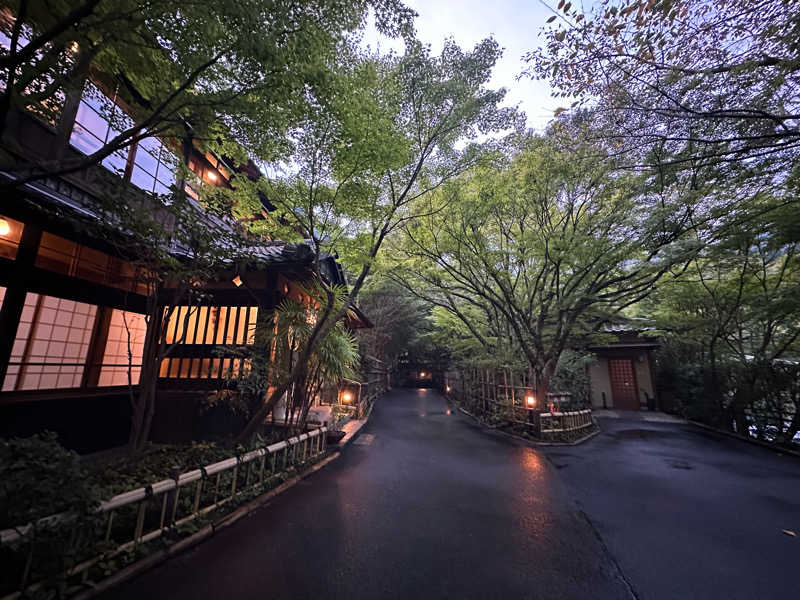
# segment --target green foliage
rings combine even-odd
[[[233,445],[214,442],[194,442],[189,445],[161,445],[149,447],[135,457],[121,456],[92,465],[91,477],[104,491],[104,496],[107,497],[159,481],[172,478],[175,471],[182,473],[228,458],[236,453]]]
[[[389,36],[412,36],[414,13],[396,0],[361,1],[321,0],[301,3],[250,0],[217,2],[113,0],[58,0],[45,3],[8,3],[19,20],[3,21],[4,34],[12,37],[15,25],[21,28],[33,53],[20,46],[0,57],[0,63],[15,75],[2,98],[20,108],[45,113],[48,120],[56,120],[64,96],[82,87],[89,63],[107,80],[122,74],[126,80],[117,92],[134,108],[136,125],[108,144],[124,147],[140,136],[160,135],[181,140],[189,133],[206,148],[245,163],[249,154],[268,159],[287,152],[286,132],[303,118],[317,96],[329,94],[330,66],[336,63],[340,48],[364,26],[371,11],[380,30]],[[43,173],[66,166],[68,161],[44,166]]]
[[[796,235],[797,213],[789,212],[783,198],[763,194],[738,207],[736,212],[721,219],[719,230],[724,234],[711,239],[702,252],[673,279],[665,280],[647,307],[665,333],[669,344],[686,350],[671,354],[676,366],[661,364],[663,373],[681,368],[691,380],[683,389],[674,391],[677,403],[701,418],[748,435],[752,424],[761,436],[769,423],[774,439],[788,441],[800,430],[799,405],[791,368],[800,354],[797,323],[800,318],[800,240]],[[701,230],[697,236],[708,234]]]
[[[0,572],[0,592],[4,595],[18,589],[22,574],[27,572],[28,582],[46,580],[47,584],[45,598],[57,592],[64,593],[68,584],[59,574],[100,548],[96,538],[77,534],[82,531],[92,531],[100,522],[94,511],[99,504],[103,490],[92,477],[76,453],[67,450],[60,446],[54,433],[46,432],[29,438],[14,438],[0,441],[0,529],[31,526],[31,529],[18,529],[23,535],[21,542],[5,545],[0,549],[0,561],[4,565]],[[26,572],[25,568],[29,544],[34,544],[36,562]]]
[[[530,75],[549,80],[559,96],[576,100],[572,105],[593,106],[601,137],[631,165],[693,171],[715,168],[738,171],[746,158],[750,178],[779,182],[797,165],[799,125],[794,103],[798,93],[800,15],[794,2],[746,0],[604,0],[586,9],[564,7],[564,17],[543,31],[546,42],[541,49],[527,54]]]
[[[379,275],[363,292],[360,299],[360,309],[368,315],[374,327],[357,331],[357,335],[364,354],[374,357],[388,365],[393,365],[399,356],[407,352],[417,355],[426,344],[425,338],[431,328],[430,317],[430,306],[396,282]]]
[[[603,323],[652,291],[654,283],[684,254],[682,230],[670,232],[647,198],[645,181],[613,173],[613,162],[598,146],[579,140],[588,131],[585,123],[578,119],[569,126],[554,127],[545,135],[520,140],[521,149],[508,160],[501,159],[478,167],[422,201],[426,216],[406,225],[396,272],[408,287],[437,307],[434,317],[442,331],[442,338],[450,338],[460,355],[515,367],[522,361],[535,371],[539,396],[545,393],[563,350],[586,342]]]
[[[98,506],[101,496],[101,488],[89,477],[89,473],[77,454],[64,448],[58,443],[56,434],[45,432],[28,438],[13,438],[0,441],[0,528],[7,528],[26,524],[58,513],[69,512],[78,515],[87,515]]]
[[[553,391],[570,393],[572,403],[581,409],[591,405],[590,390],[590,383],[588,368],[597,358],[590,353],[567,349],[561,354],[554,374],[550,384]]]

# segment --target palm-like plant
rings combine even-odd
[[[276,309],[260,316],[255,343],[240,352],[247,365],[245,374],[237,379],[238,389],[260,403],[271,388],[287,377],[294,367],[309,341],[316,318],[327,308],[324,304],[325,296],[313,281],[302,286],[298,298],[290,297],[283,300]],[[325,387],[335,385],[343,378],[353,377],[360,358],[357,342],[341,321],[330,329],[311,354],[304,369],[304,374],[287,393],[287,399],[284,417],[290,431],[303,429],[312,402]],[[335,288],[333,312],[339,311],[346,298],[346,289]]]

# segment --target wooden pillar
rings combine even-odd
[[[81,387],[97,387],[99,383],[101,368],[105,352],[113,309],[108,307],[98,306],[87,355],[86,363],[81,383]]]
[[[15,268],[14,273],[8,283],[0,314],[0,389],[7,373],[9,361],[15,340],[21,315],[23,310],[27,289],[22,278],[22,274],[28,272],[34,265],[41,238],[42,232],[38,226],[30,224],[25,224],[14,264]]]

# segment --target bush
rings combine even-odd
[[[595,355],[591,353],[565,350],[560,357],[555,373],[550,383],[550,392],[568,392],[571,397],[571,407],[565,406],[561,409],[584,408],[590,405],[590,381],[587,369],[588,365],[595,361]]]
[[[77,454],[62,447],[53,433],[47,432],[28,438],[0,440],[0,528],[22,527],[30,523],[34,526],[27,530],[20,540],[0,548],[0,563],[3,567],[0,577],[0,597],[32,581],[45,581],[48,595],[63,593],[66,585],[65,571],[81,560],[96,553],[98,545],[96,536],[81,534],[99,525],[100,518],[95,511],[102,497],[102,490],[89,475]],[[42,518],[62,514],[60,522],[38,521]],[[28,570],[25,566],[32,552],[37,558]]]
[[[91,513],[102,498],[100,487],[95,484],[77,454],[62,447],[58,442],[56,433],[46,432],[27,438],[15,438],[0,441],[0,528],[8,528],[26,524],[57,513],[68,512],[80,515]]]

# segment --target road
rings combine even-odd
[[[783,599],[800,597],[800,458],[784,455],[688,424],[649,423],[627,419],[600,419],[603,433],[582,446],[547,448],[545,454],[569,488],[570,494],[590,519],[640,599]],[[796,532],[797,538],[783,533],[784,529]]]
[[[536,450],[484,430],[454,410],[433,390],[395,390],[380,400],[368,425],[339,459],[203,544],[103,596],[108,599],[169,598],[173,600],[440,598],[778,598],[795,597],[800,539],[784,535],[780,528],[800,530],[800,462],[728,439],[714,439],[684,426],[608,420],[604,433],[582,446]]]

